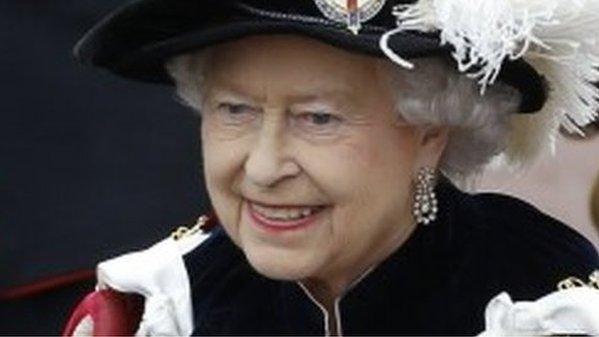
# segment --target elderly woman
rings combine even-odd
[[[597,332],[598,279],[599,259],[592,245],[577,233],[521,200],[495,194],[467,194],[455,186],[467,187],[492,161],[523,164],[550,145],[560,121],[573,130],[595,116],[597,90],[586,81],[597,77],[595,46],[585,30],[565,29],[560,41],[571,40],[580,44],[566,51],[546,33],[559,32],[563,25],[586,18],[599,10],[595,2],[537,7],[497,0],[477,4],[467,1],[410,2],[373,0],[238,1],[140,0],[122,7],[93,29],[76,48],[79,59],[135,80],[175,83],[179,97],[200,116],[204,177],[215,214],[146,250],[104,262],[98,266],[99,290],[82,302],[69,323],[65,334],[216,335],[327,335],[474,334],[482,332],[538,333]],[[534,301],[556,290],[559,285],[567,289],[521,307],[511,300]],[[137,313],[134,297],[145,300]],[[558,59],[570,52],[570,63]]]

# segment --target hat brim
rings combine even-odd
[[[238,14],[239,8],[232,5],[232,1],[217,2],[210,0],[196,1],[138,0],[117,10],[89,31],[75,47],[75,56],[80,62],[104,68],[127,78],[148,82],[172,84],[172,80],[165,69],[165,62],[174,56],[201,49],[205,47],[257,34],[296,34],[310,37],[346,50],[381,57],[385,57],[379,46],[380,38],[387,28],[366,24],[358,35],[353,34],[344,25],[331,21],[317,21],[264,18]],[[546,87],[543,78],[526,61],[520,60],[505,62],[498,80],[514,87],[522,93],[520,112],[527,113],[540,110],[546,100]],[[451,47],[441,45],[438,34],[407,31],[391,36],[388,47],[406,59],[411,59],[434,56],[451,57]]]

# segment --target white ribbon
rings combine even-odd
[[[145,296],[145,305],[141,323],[136,336],[189,336],[193,331],[193,313],[189,278],[182,256],[196,247],[207,238],[208,234],[197,233],[176,241],[169,237],[146,250],[127,254],[99,264],[97,268],[98,288],[103,289],[109,288],[124,293],[135,293]]]
[[[486,328],[479,336],[508,336],[567,334],[599,335],[599,290],[589,287],[580,287],[554,292],[534,302],[514,302],[506,292],[502,293],[489,302],[485,312]]]

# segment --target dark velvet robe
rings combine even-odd
[[[419,226],[406,243],[387,258],[345,294],[338,305],[342,334],[347,335],[473,335],[484,331],[484,313],[487,302],[505,290],[516,300],[534,300],[556,290],[558,282],[570,276],[585,278],[594,270],[599,268],[599,258],[593,246],[584,238],[558,221],[544,214],[525,202],[498,194],[465,194],[443,179],[437,187],[440,208],[438,220],[428,226]],[[325,335],[324,314],[295,282],[271,280],[254,271],[238,248],[233,244],[221,228],[216,227],[212,236],[200,246],[185,256],[185,262],[190,276],[194,311],[195,335]]]

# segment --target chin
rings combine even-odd
[[[295,281],[307,278],[314,274],[314,267],[309,263],[302,262],[300,258],[286,257],[278,259],[273,258],[274,254],[266,252],[260,253],[246,253],[246,256],[251,266],[260,274],[268,278],[273,279],[280,280]]]

